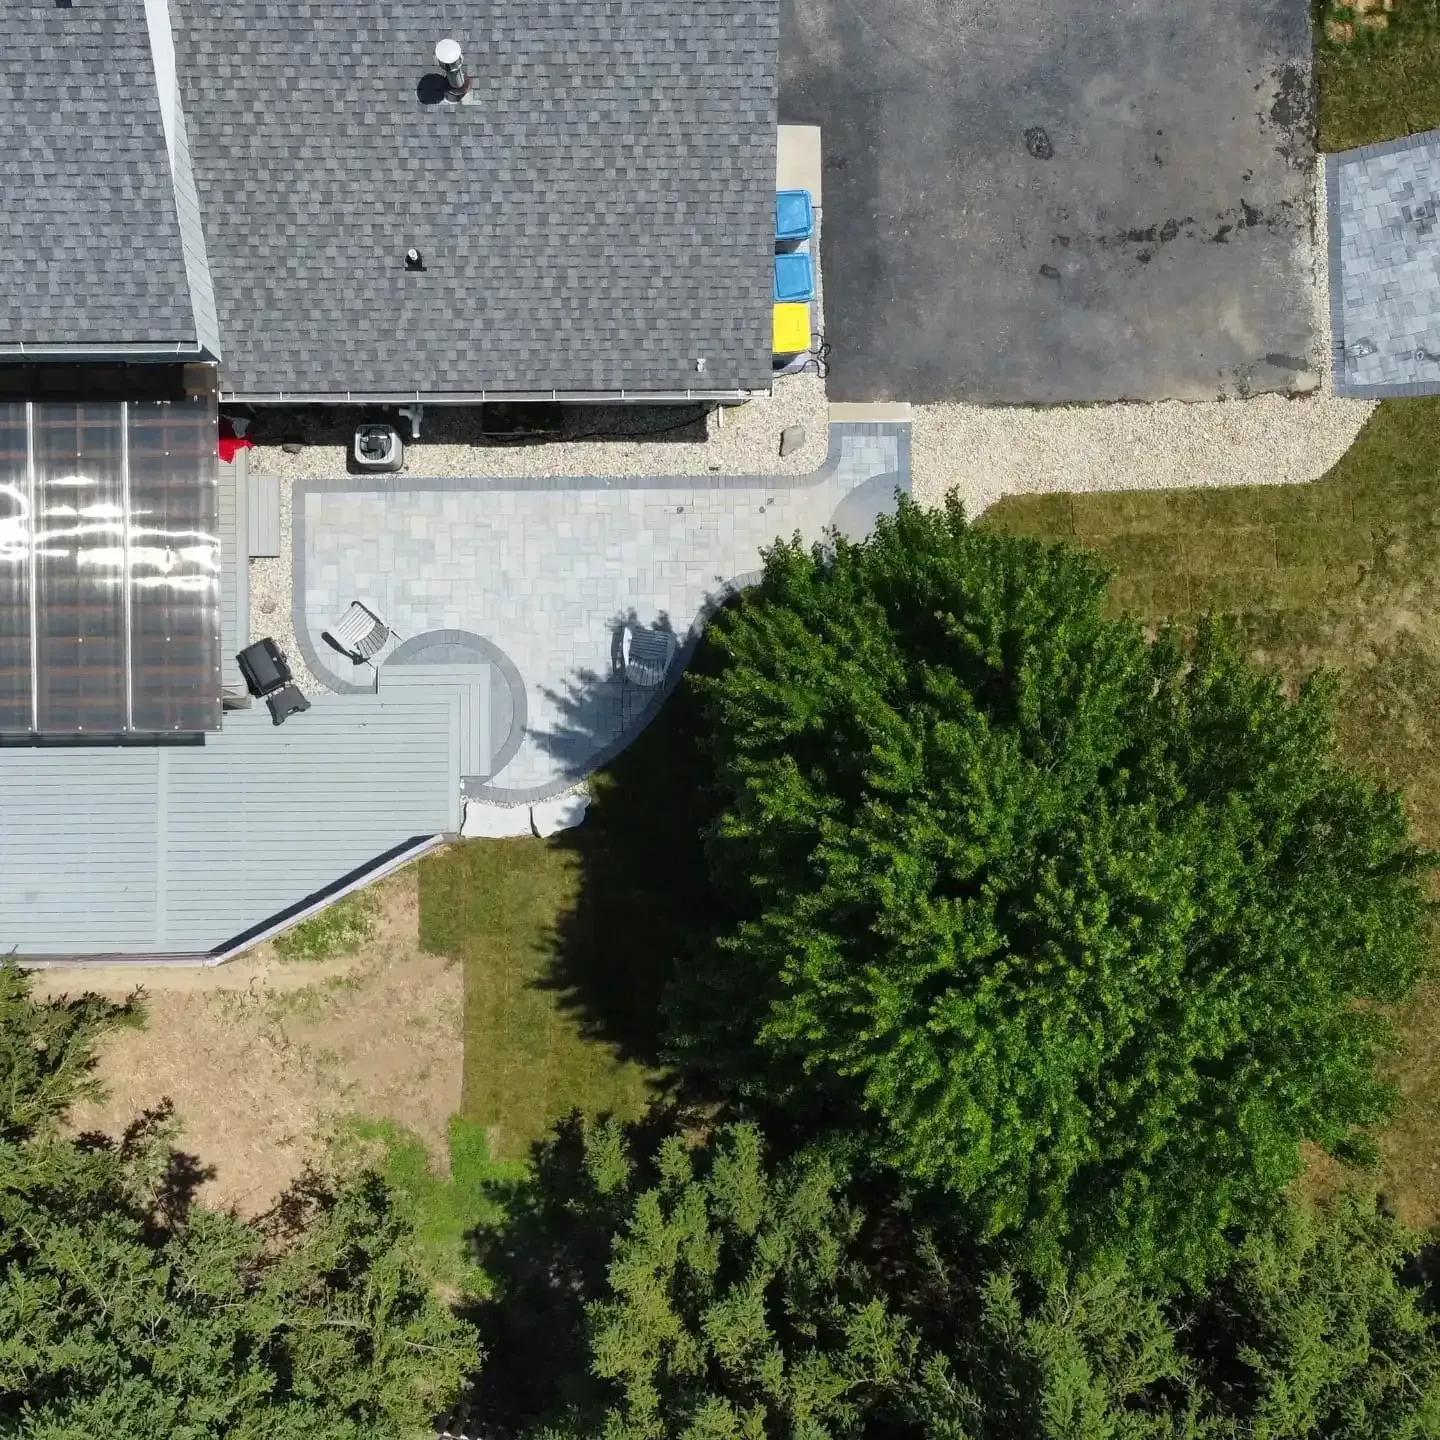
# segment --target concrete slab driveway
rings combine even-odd
[[[822,125],[825,156],[823,253],[831,399],[965,400],[1002,403],[1188,398],[1308,387],[1313,354],[1312,106],[1306,0],[1125,0],[1102,6],[1075,0],[783,0],[781,119]]]

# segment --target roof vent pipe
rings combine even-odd
[[[434,51],[434,59],[445,70],[447,85],[447,99],[453,102],[461,101],[469,90],[471,82],[465,70],[463,53],[457,41],[452,38],[445,38],[438,42]]]

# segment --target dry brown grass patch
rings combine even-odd
[[[203,1200],[251,1214],[262,1212],[308,1163],[322,1162],[336,1120],[350,1114],[391,1119],[422,1137],[434,1166],[443,1171],[448,1155],[447,1124],[461,1103],[463,982],[458,964],[419,948],[417,885],[413,868],[376,887],[380,904],[375,935],[358,953],[343,960],[286,964],[268,944],[238,961],[211,970],[113,967],[104,970],[43,972],[36,977],[36,995],[91,989],[121,997],[140,983],[147,992],[148,1026],[114,1033],[103,1044],[98,1073],[109,1093],[104,1103],[83,1105],[72,1118],[75,1130],[117,1133],[139,1112],[170,1098],[184,1127],[181,1146],[214,1172],[198,1192]]]

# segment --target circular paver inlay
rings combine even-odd
[[[498,775],[515,755],[523,739],[527,718],[527,701],[524,683],[513,661],[493,642],[473,632],[449,629],[425,632],[405,640],[394,649],[384,662],[386,666],[442,665],[456,667],[488,665],[493,673],[490,691],[491,776]]]

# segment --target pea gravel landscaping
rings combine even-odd
[[[773,394],[733,407],[721,407],[704,421],[677,431],[687,439],[666,438],[664,434],[624,438],[623,415],[612,410],[596,420],[617,438],[548,441],[544,443],[477,443],[477,418],[473,409],[449,411],[435,406],[425,412],[421,441],[408,446],[404,474],[430,477],[673,476],[806,474],[823,464],[828,446],[825,384],[819,375],[809,372],[777,378]],[[287,453],[280,444],[258,439],[251,460],[252,470],[289,479],[338,477],[347,474],[346,443],[354,421],[343,432],[319,415],[309,420],[301,413],[294,422],[306,442],[298,453]],[[805,444],[782,459],[778,453],[781,431],[795,425],[804,426]],[[709,438],[688,438],[694,430]]]
[[[1005,495],[1313,482],[1332,467],[1348,449],[1374,409],[1374,402],[1320,395],[1297,398],[1269,395],[1246,400],[1038,408],[955,405],[917,406],[912,412],[911,452],[914,499],[923,504],[938,504],[949,489],[957,490],[971,515],[977,515]]]

